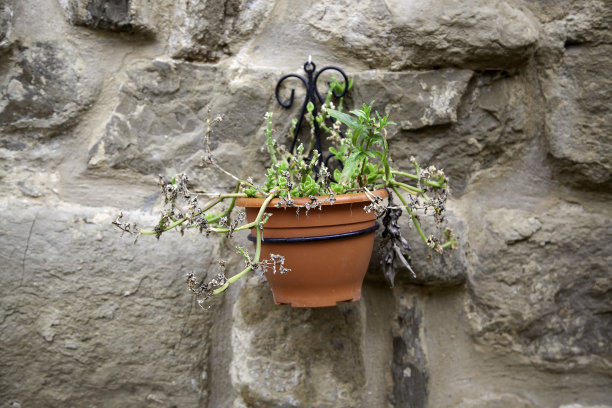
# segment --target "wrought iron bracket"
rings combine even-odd
[[[318,105],[321,105],[325,102],[317,88],[317,82],[320,76],[323,72],[331,70],[336,71],[342,75],[345,84],[344,89],[341,93],[337,94],[335,90],[332,91],[335,97],[340,98],[346,94],[348,86],[348,77],[342,69],[334,66],[327,66],[316,72],[316,66],[309,57],[303,68],[307,75],[307,78],[296,74],[292,74],[284,75],[279,81],[276,86],[275,95],[279,104],[285,108],[289,108],[293,105],[295,93],[295,88],[291,89],[290,97],[288,102],[284,102],[281,98],[279,93],[283,82],[290,78],[296,78],[300,80],[306,89],[306,94],[293,136],[290,152],[294,152],[304,116],[307,111],[307,107],[309,102],[313,103],[314,109],[312,113],[315,118],[318,114]],[[323,157],[320,128],[316,120],[314,122],[315,146],[320,154],[319,159],[319,165],[323,162]]]

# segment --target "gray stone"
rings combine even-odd
[[[612,2],[599,0],[560,0],[553,2],[526,2],[525,4],[541,22],[540,36],[536,53],[536,59],[539,70],[556,69],[564,57],[565,49],[582,45],[593,46],[612,43]],[[544,77],[548,76],[544,70]]]
[[[35,42],[30,45],[19,46],[13,51],[13,55],[0,84],[0,129],[7,131],[23,131],[36,136],[46,136],[52,134],[57,130],[75,124],[82,112],[88,109],[95,100],[100,90],[100,81],[89,73],[78,51],[67,43],[47,42]]]
[[[0,56],[9,48],[10,40],[9,38],[12,26],[13,15],[12,4],[12,0],[1,0],[0,3]]]
[[[274,6],[274,0],[257,0],[253,1],[241,0],[225,0],[221,1],[213,0],[202,1],[194,0],[181,0],[175,5],[173,18],[174,24],[169,38],[170,53],[173,57],[201,61],[216,61],[225,56],[236,54],[244,42],[251,36],[255,34]]]
[[[215,127],[210,141],[213,153],[222,164],[231,169],[240,168],[241,164],[248,166],[253,164],[235,157],[240,154],[239,146],[245,146],[255,140],[260,127],[265,121],[264,117],[272,91],[272,83],[263,75],[256,74],[230,79],[216,66],[160,60],[142,63],[128,72],[129,80],[121,86],[118,104],[106,126],[105,135],[90,149],[89,168],[129,168],[144,174],[157,174],[171,168],[176,172],[196,168],[205,153],[204,135],[206,130],[207,108],[211,109],[211,120],[221,113],[225,119]],[[222,160],[236,160],[232,164]]]
[[[508,76],[498,72],[489,73],[475,73],[462,97],[456,113],[456,122],[452,123],[447,115],[447,123],[415,129],[404,130],[399,126],[391,128],[390,141],[393,147],[391,154],[394,167],[410,170],[412,166],[410,158],[414,156],[422,167],[435,166],[443,169],[450,180],[451,193],[457,196],[462,193],[469,179],[479,172],[489,168],[502,167],[517,156],[529,140],[538,131],[537,126],[528,112],[531,108],[537,109],[530,97],[530,87],[518,76]],[[401,125],[404,116],[411,117],[410,111],[404,110],[400,115],[391,110],[390,119]]]
[[[451,124],[457,122],[457,108],[466,90],[473,73],[468,70],[444,69],[435,71],[391,73],[393,72],[368,71],[355,75],[354,80],[355,86],[350,95],[352,100],[367,103],[374,101],[379,101],[376,107],[382,112],[390,113],[402,130],[412,130],[430,126]]]
[[[57,167],[57,163],[61,161],[64,153],[59,145],[52,139],[43,143],[39,140],[30,140],[26,142],[16,141],[7,138],[3,140],[3,146],[0,150],[0,180],[5,197],[25,197],[38,198],[52,201],[58,197],[63,186],[62,176]],[[23,139],[23,135],[14,135],[13,137]],[[42,204],[43,200],[38,203]]]
[[[425,233],[441,239],[445,228],[451,228],[458,241],[457,247],[452,249],[445,249],[443,253],[438,253],[431,250],[425,245],[414,229],[409,217],[405,217],[403,228],[411,238],[411,250],[410,255],[412,259],[411,263],[417,277],[412,277],[406,270],[397,281],[406,283],[429,286],[447,287],[464,284],[467,276],[467,263],[465,255],[466,247],[466,232],[464,223],[448,210],[445,223],[441,225],[435,225],[431,218],[424,215],[420,217],[421,224]]]
[[[504,408],[508,407],[519,408],[534,408],[533,403],[518,395],[510,394],[485,394],[479,399],[464,399],[456,408]]]
[[[391,368],[394,382],[392,401],[394,407],[426,407],[428,394],[428,375],[427,358],[422,343],[422,317],[421,302],[416,296],[401,292],[396,295],[396,313],[394,317],[392,329],[393,335],[393,360]]]
[[[612,42],[612,3],[605,0],[585,1],[577,1],[569,2],[569,11],[564,19],[567,29],[567,44],[603,44]]]
[[[586,405],[573,403],[571,404],[559,406],[559,408],[609,408],[612,406],[608,405],[599,405],[601,404],[595,405]]]
[[[120,237],[119,231],[110,225],[118,210],[74,206],[64,203],[46,207],[29,205],[24,201],[2,199],[0,205],[3,214],[11,215],[0,220],[0,256],[2,260],[0,293],[2,316],[0,320],[0,364],[3,368],[0,378],[0,395],[23,406],[144,406],[144,400],[170,406],[194,406],[207,403],[207,367],[210,325],[218,303],[209,303],[210,310],[204,311],[196,306],[183,281],[186,273],[192,271],[197,273],[210,262],[213,246],[199,234],[189,234],[181,239],[178,233],[163,236],[159,242],[151,237],[134,244],[131,237]],[[138,211],[125,215],[143,224],[151,224],[154,218]]]
[[[154,34],[153,22],[149,21],[150,4],[143,0],[58,0],[71,24],[81,26],[117,31],[136,31],[150,34]]]
[[[546,120],[546,139],[548,143],[550,155],[554,158],[557,169],[565,178],[577,184],[604,185],[612,180],[612,114],[608,108],[609,101],[612,97],[612,80],[609,74],[611,46],[607,45],[594,46],[572,47],[567,49],[561,66],[554,72],[546,76],[543,82],[543,89],[548,105]]]
[[[363,302],[342,304],[336,307],[303,309],[275,305],[268,287],[246,283],[234,308],[231,343],[233,358],[231,366],[232,385],[238,399],[237,406],[252,407],[349,407],[362,406],[364,388],[366,384],[363,349],[364,333],[364,306]]]
[[[612,261],[612,251],[603,243],[612,238],[612,225],[608,208],[600,206],[590,210],[579,205],[561,202],[538,213],[517,209],[497,208],[484,213],[482,232],[471,231],[469,239],[471,249],[468,253],[470,302],[468,314],[475,338],[479,342],[508,350],[519,351],[540,367],[555,370],[571,371],[585,367],[608,371],[612,350],[609,339],[612,334],[612,323],[608,315],[611,305],[610,297],[606,295],[611,290],[610,265]]]
[[[611,1],[603,0],[328,1],[212,0],[0,0],[0,407],[151,407],[155,406],[264,407],[355,407],[430,406],[438,408],[511,407],[593,408],[610,404],[611,375],[610,278],[610,116],[609,72]],[[289,120],[299,111],[305,91],[296,85],[296,106],[286,111],[274,101],[274,86],[282,74],[299,73],[310,54],[318,68],[336,64],[356,80],[345,108],[375,101],[375,108],[399,124],[390,130],[393,165],[410,170],[411,155],[423,165],[442,167],[450,178],[449,224],[462,239],[456,250],[441,256],[428,252],[406,218],[402,225],[411,241],[415,278],[401,270],[392,289],[382,278],[375,254],[359,302],[318,310],[296,310],[274,305],[268,286],[252,276],[199,308],[184,284],[184,274],[195,271],[199,279],[217,272],[216,259],[227,259],[229,274],[243,266],[231,240],[227,245],[193,234],[141,238],[137,245],[108,225],[120,208],[140,224],[153,224],[158,192],[155,175],[187,171],[196,185],[218,190],[233,188],[233,180],[201,166],[207,106],[225,119],[214,126],[210,145],[215,158],[235,174],[262,180],[268,156],[262,150],[265,111],[274,111],[276,138],[284,144]],[[329,77],[329,71],[318,80],[322,92]],[[244,236],[235,234],[238,245],[251,245]],[[441,232],[426,222],[427,231]]]
[[[567,28],[564,20],[555,20],[541,25],[540,36],[538,43],[538,47],[534,55],[535,64],[539,70],[555,69],[564,56],[567,37]]]
[[[436,287],[443,288],[461,285],[467,280],[467,262],[465,254],[466,248],[466,232],[464,223],[453,214],[451,210],[447,210],[446,220],[444,224],[436,225],[431,217],[420,214],[420,222],[424,232],[428,236],[432,235],[441,240],[445,228],[451,228],[454,236],[458,239],[458,247],[451,249],[446,249],[441,253],[433,251],[427,247],[416,231],[410,217],[404,213],[400,219],[400,223],[402,234],[408,241],[410,245],[410,263],[416,277],[412,275],[408,269],[396,262],[397,271],[394,286],[413,285],[421,285],[432,288]],[[382,257],[381,248],[375,244],[366,281],[381,283],[387,287],[391,287],[389,283],[384,277],[382,269]],[[396,198],[395,205],[399,202]]]
[[[310,35],[334,51],[355,53],[370,66],[383,66],[398,70],[414,67],[460,66],[478,69],[508,69],[521,64],[533,53],[538,37],[538,29],[535,19],[527,12],[521,10],[502,0],[493,1],[473,0],[467,8],[465,4],[449,1],[408,2],[396,0],[370,0],[357,3],[346,1],[331,6],[324,3],[315,4],[307,14]],[[351,10],[351,16],[346,15],[347,10]]]

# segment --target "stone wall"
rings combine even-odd
[[[612,208],[610,204],[612,181],[612,2],[605,0],[365,0],[361,1],[201,0],[0,0],[0,357],[0,407],[552,407],[577,408],[612,406]],[[262,175],[266,159],[258,152],[263,143],[264,112],[271,111],[283,121],[296,113],[283,111],[274,98],[274,86],[282,74],[299,73],[309,54],[319,66],[338,65],[356,82],[347,104],[376,100],[376,109],[390,113],[397,126],[392,130],[393,160],[402,166],[414,154],[420,162],[442,166],[453,182],[449,221],[462,240],[457,251],[428,261],[426,249],[414,248],[416,279],[403,272],[391,289],[381,277],[377,255],[372,259],[361,302],[320,309],[293,309],[274,305],[267,285],[253,276],[200,308],[184,286],[184,274],[213,275],[217,259],[232,258],[231,245],[196,234],[165,234],[160,241],[122,237],[110,224],[120,211],[141,224],[152,224],[158,207],[157,175],[184,171],[221,189],[231,182],[200,168],[207,107],[225,118],[213,132],[213,153],[237,174]]]

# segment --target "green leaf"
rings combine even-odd
[[[355,146],[357,146],[358,141],[363,129],[363,126],[357,126],[357,127],[353,129],[352,140],[352,144]]]
[[[380,157],[380,155],[377,155],[375,154],[380,152],[365,150],[367,151],[363,151],[363,155],[364,154],[369,157],[373,158],[378,157]]]
[[[337,194],[341,194],[345,192],[346,191],[344,187],[341,185],[337,183],[330,183],[330,188]]]
[[[342,171],[340,181],[345,182],[350,180],[354,178],[354,174],[358,170],[360,162],[359,159],[361,153],[355,150],[349,157],[344,164],[344,168]]]
[[[334,180],[339,181],[340,181],[341,177],[341,171],[339,169],[335,169],[334,172]]]
[[[345,113],[338,111],[330,109],[329,108],[328,112],[330,116],[338,120],[343,123],[350,128],[353,129],[358,125],[358,121],[357,121],[351,116]]]
[[[369,118],[368,117],[366,113],[362,110],[353,110],[349,112],[358,117],[363,121],[364,121]]]

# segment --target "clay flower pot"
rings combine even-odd
[[[287,274],[281,274],[278,269],[273,274],[272,267],[267,267],[266,276],[273,292],[276,304],[289,304],[294,307],[316,307],[335,306],[337,302],[345,301],[352,302],[360,299],[362,283],[371,257],[375,231],[377,227],[374,211],[367,213],[363,208],[372,202],[365,193],[337,195],[334,204],[329,203],[325,197],[316,197],[322,204],[320,208],[311,209],[306,215],[306,208],[284,207],[276,207],[279,200],[274,198],[265,210],[272,215],[263,227],[261,260],[271,259],[271,255],[281,255],[285,258],[284,267],[291,269]],[[245,207],[248,221],[253,222],[264,200],[255,198],[238,198],[236,205]],[[294,204],[301,207],[310,202],[310,198],[294,198]],[[385,198],[389,195],[385,189],[373,191],[376,196]],[[254,242],[256,233],[253,229],[249,238]]]

